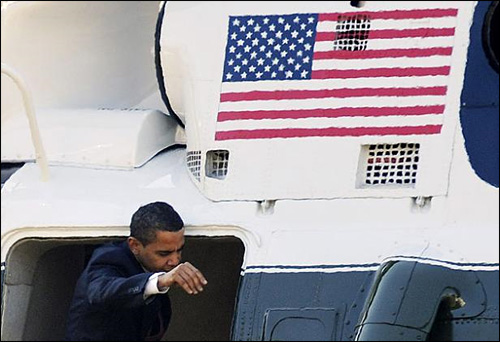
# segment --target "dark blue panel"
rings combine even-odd
[[[471,30],[470,44],[468,52],[463,91],[461,99],[462,106],[460,116],[466,149],[473,169],[480,178],[495,187],[499,187],[499,74],[492,66],[485,51],[483,44],[483,25],[485,16],[490,6],[491,1],[479,1],[475,11],[474,20]]]

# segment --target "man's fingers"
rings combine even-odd
[[[208,283],[203,274],[190,263],[186,262],[178,266],[176,272],[176,281],[187,293],[192,294],[196,294],[199,292],[203,291],[203,285],[206,285]]]

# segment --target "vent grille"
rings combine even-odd
[[[361,184],[363,187],[380,186],[389,186],[414,187],[416,183],[419,159],[419,154],[420,144],[414,143],[400,143],[398,144],[387,144],[367,145],[363,146],[362,152],[363,167],[364,172],[361,173],[362,179]]]
[[[201,160],[201,151],[188,151],[187,154],[187,166],[189,170],[194,177],[197,181],[200,181]]]
[[[210,178],[220,179],[224,179],[226,176],[228,171],[229,155],[229,151],[225,150],[213,150],[207,152],[206,165],[205,169],[206,171],[206,176]]]
[[[369,32],[371,25],[371,20],[367,15],[363,15],[352,15],[348,16],[344,15],[339,15],[337,24],[335,28],[336,35],[333,44],[333,49],[336,50],[359,51],[366,50]]]

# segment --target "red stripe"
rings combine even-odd
[[[216,140],[256,139],[288,138],[311,137],[327,137],[360,136],[373,135],[377,136],[396,135],[422,135],[439,134],[443,125],[428,125],[424,126],[388,127],[362,127],[356,128],[334,127],[318,129],[272,129],[250,130],[240,130],[216,132]]]
[[[435,18],[452,17],[456,17],[459,9],[415,9],[413,10],[398,10],[374,12],[357,12],[335,13],[327,13],[319,14],[318,21],[338,21],[339,16],[352,16],[367,15],[371,20],[376,19],[412,19]]]
[[[421,29],[415,29],[397,30],[393,29],[381,30],[373,30],[369,31],[368,39],[384,39],[405,38],[422,37],[420,38],[435,37],[441,37],[454,36],[455,28],[425,28]],[[316,36],[316,41],[334,41],[336,38],[336,32],[318,32]]]
[[[435,106],[394,107],[361,107],[355,108],[349,107],[343,108],[339,108],[296,110],[273,110],[220,112],[218,116],[218,122],[237,120],[251,120],[274,119],[298,119],[318,117],[328,118],[345,117],[368,117],[391,116],[403,116],[426,115],[434,114],[435,115],[443,114],[445,105],[437,105]]]
[[[405,88],[355,88],[333,89],[309,90],[268,91],[256,91],[236,93],[225,93],[221,94],[221,102],[255,101],[262,100],[292,100],[322,98],[338,98],[382,96],[396,96],[400,97],[407,96],[419,96],[446,95],[447,87],[444,86],[440,87],[427,87]]]
[[[436,48],[410,49],[396,49],[376,50],[354,51],[336,50],[338,51],[320,51],[314,52],[314,59],[357,59],[380,58],[412,57],[424,57],[440,55],[449,56],[452,54],[452,47],[447,47],[443,48],[437,47]]]
[[[372,77],[392,77],[425,76],[435,76],[440,75],[447,76],[450,72],[450,67],[411,67],[409,68],[377,68],[371,69],[349,70],[314,70],[311,75],[312,79],[328,79],[332,78],[343,79],[353,78]]]

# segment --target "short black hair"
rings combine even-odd
[[[168,203],[162,202],[153,202],[140,207],[132,216],[130,227],[130,235],[140,241],[144,246],[152,242],[156,239],[156,231],[167,231],[176,232],[180,230],[184,227],[184,222],[176,211]]]

